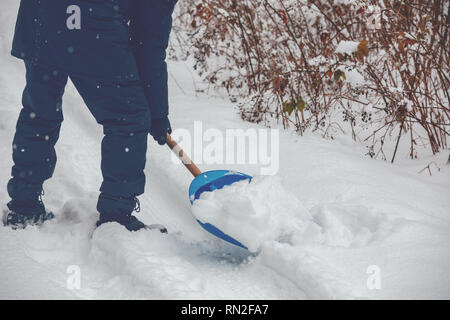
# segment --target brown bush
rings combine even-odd
[[[193,56],[196,70],[214,85],[225,88],[234,100],[238,99],[242,118],[248,121],[270,123],[275,120],[302,133],[306,130],[321,131],[324,136],[333,137],[337,131],[351,130],[352,138],[367,141],[371,156],[385,155],[383,148],[388,140],[392,142],[392,162],[395,157],[399,140],[407,136],[410,142],[410,157],[417,157],[417,147],[425,144],[434,154],[448,147],[447,140],[450,133],[449,79],[449,2],[439,0],[415,1],[280,0],[183,0],[179,5],[175,28],[175,40],[184,53]]]

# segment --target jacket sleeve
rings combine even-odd
[[[149,105],[152,118],[162,118],[168,116],[169,109],[168,102],[168,76],[166,60],[166,50],[168,46],[169,38],[172,27],[172,14],[177,0],[134,0],[132,14],[130,21],[131,35],[134,54],[137,62],[141,80],[143,84]]]

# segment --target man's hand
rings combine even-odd
[[[160,118],[152,119],[151,124],[150,133],[154,139],[154,140],[158,142],[159,145],[163,145],[166,143],[167,133],[171,134],[172,132],[171,126],[168,117],[163,117],[165,118]]]

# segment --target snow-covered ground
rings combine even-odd
[[[172,162],[169,149],[157,146],[150,137],[147,169],[148,183],[146,193],[140,197],[142,210],[137,216],[147,223],[160,223],[169,227],[169,236],[146,230],[131,234],[117,224],[108,224],[94,231],[97,214],[95,208],[101,178],[100,165],[100,144],[102,132],[70,83],[64,101],[65,120],[57,148],[59,158],[54,178],[45,184],[45,203],[56,215],[56,219],[42,227],[15,231],[0,226],[0,298],[125,299],[222,299],[437,298],[450,298],[450,166],[446,164],[448,152],[414,161],[399,157],[395,165],[365,157],[365,148],[344,136],[330,142],[314,135],[301,136],[280,130],[280,161],[278,174],[273,177],[258,177],[263,187],[254,193],[268,210],[266,215],[256,221],[249,233],[262,233],[254,244],[260,249],[254,254],[226,244],[204,232],[194,219],[186,191],[192,179],[183,166]],[[202,121],[203,127],[224,130],[230,128],[265,129],[256,125],[243,122],[225,97],[211,91],[207,94],[195,94],[195,87],[201,86],[185,62],[169,63],[170,73],[171,118],[174,129],[181,128],[193,131],[195,121]],[[18,0],[3,0],[0,13],[0,203],[3,209],[8,200],[5,186],[10,176],[12,140],[24,82],[24,68],[21,62],[9,56],[10,46]],[[67,288],[74,270],[81,273],[80,290],[71,290]],[[235,165],[230,168],[258,175],[258,167],[253,165]],[[433,176],[418,172],[433,161],[440,167],[440,171],[433,169]],[[223,169],[231,166],[200,164],[202,170]]]

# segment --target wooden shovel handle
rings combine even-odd
[[[202,172],[184,152],[181,148],[171,137],[169,133],[167,133],[167,144],[174,154],[182,161],[185,166],[191,173],[194,177],[195,177],[199,176]]]

